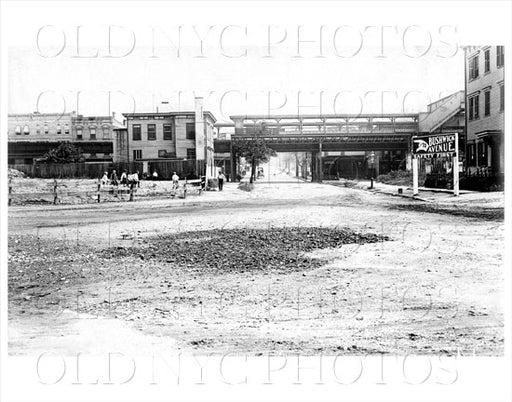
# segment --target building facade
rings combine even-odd
[[[209,111],[202,112],[202,103],[196,103],[196,111],[169,112],[163,113],[128,113],[124,114],[127,122],[126,131],[127,136],[125,141],[118,139],[117,143],[116,154],[125,155],[129,162],[143,162],[144,172],[149,173],[149,166],[151,162],[160,162],[168,160],[188,160],[203,161],[206,165],[207,175],[211,177],[215,176],[213,165],[213,138],[215,118]],[[118,136],[122,138],[122,130],[117,130]]]
[[[92,162],[97,161],[113,161],[113,145],[114,137],[113,130],[117,123],[113,116],[86,116],[78,115],[74,112],[66,113],[39,113],[35,112],[26,114],[8,114],[8,164],[31,164],[51,149],[56,147],[61,143],[68,142],[82,149],[86,161]]]
[[[466,166],[469,172],[483,172],[500,175],[504,173],[504,46],[469,46],[464,48],[465,55],[466,108],[467,130],[466,153]]]

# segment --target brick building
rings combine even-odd
[[[69,142],[82,149],[87,161],[111,161],[113,152],[113,129],[117,123],[113,117],[107,116],[95,116],[89,117],[78,115],[74,112],[66,113],[41,113],[36,112],[25,114],[8,114],[8,164],[32,164],[34,160],[43,156],[46,152],[64,142]]]
[[[464,48],[465,54],[466,111],[467,127],[466,164],[469,171],[473,172],[478,170],[494,174],[504,174],[504,168],[504,46],[469,46]]]
[[[121,155],[131,162],[143,162],[143,172],[150,173],[150,164],[172,160],[188,160],[203,161],[206,165],[206,174],[211,177],[215,176],[213,160],[213,138],[215,118],[212,113],[203,110],[202,99],[197,98],[195,111],[163,112],[124,113],[127,122],[126,131],[127,138],[123,139],[123,130],[116,130],[118,138],[116,149],[116,154]]]

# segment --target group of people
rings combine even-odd
[[[113,186],[117,186],[121,185],[126,186],[130,186],[133,184],[140,187],[139,174],[139,170],[132,174],[128,174],[126,170],[123,170],[119,178],[116,170],[112,170],[109,178],[108,172],[104,172],[104,174],[101,180],[101,185],[106,185],[110,184]],[[172,190],[177,190],[179,186],[179,181],[180,179],[176,172],[174,172],[171,178],[172,182]],[[223,171],[220,171],[218,177],[218,185],[219,191],[223,190],[224,181],[227,179]],[[155,170],[152,176],[154,180],[158,178],[158,175]]]
[[[139,175],[139,170],[132,174],[128,174],[124,169],[119,179],[116,170],[113,170],[109,179],[108,172],[104,172],[104,174],[101,180],[101,185],[106,185],[110,184],[114,186],[118,186],[120,184],[124,186],[128,186],[135,185],[140,186]]]

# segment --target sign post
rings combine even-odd
[[[418,159],[422,158],[427,159],[446,157],[452,157],[453,187],[453,192],[454,196],[459,196],[459,178],[458,145],[458,133],[446,133],[430,135],[414,136],[413,139],[412,161],[413,175],[413,194],[418,195]]]
[[[459,196],[459,163],[458,148],[459,150],[458,143],[458,133],[455,133],[455,150],[456,150],[452,157],[452,161],[453,181],[453,195],[455,196]]]
[[[413,182],[413,196],[417,196],[419,192],[418,179],[418,160],[414,155],[412,158]]]

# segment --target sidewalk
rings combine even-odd
[[[504,203],[505,199],[503,191],[499,192],[478,192],[465,190],[461,190],[458,197],[454,196],[451,190],[420,187],[418,195],[414,197],[412,187],[386,184],[374,181],[374,188],[370,189],[371,184],[370,180],[361,180],[357,181],[340,179],[339,181],[330,181],[325,183],[333,185],[369,191],[394,196],[412,199],[425,202],[441,204],[462,206],[467,205],[479,205],[491,208],[504,208]],[[399,194],[399,188],[402,188],[402,194]]]

